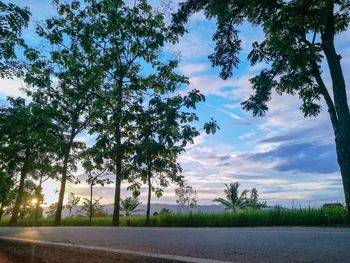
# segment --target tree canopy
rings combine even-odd
[[[0,77],[3,78],[8,77],[12,77],[15,72],[19,66],[19,62],[17,58],[16,48],[18,45],[26,47],[24,40],[22,38],[22,30],[28,26],[29,19],[31,14],[28,8],[21,8],[11,3],[7,4],[0,0]]]
[[[245,23],[260,27],[264,35],[263,40],[253,42],[248,58],[252,65],[262,62],[265,67],[259,74],[250,80],[254,94],[242,103],[243,109],[250,111],[256,116],[263,116],[268,109],[268,103],[271,99],[272,93],[298,95],[302,102],[300,107],[305,116],[317,116],[321,110],[320,98],[323,98],[327,106],[335,136],[338,160],[342,176],[346,203],[349,212],[350,210],[350,117],[345,80],[341,64],[342,56],[338,54],[335,44],[335,37],[348,29],[350,21],[350,5],[348,0],[294,0],[290,1],[276,0],[267,1],[247,0],[225,0],[221,1],[201,0],[188,0],[180,4],[178,12],[173,15],[173,30],[183,35],[186,31],[185,24],[193,13],[203,10],[206,18],[215,20],[217,29],[212,38],[216,45],[214,53],[209,56],[212,65],[221,67],[220,76],[224,79],[230,78],[240,61],[239,56],[242,47],[239,26]],[[331,85],[327,85],[322,73],[323,68],[328,68],[331,78]],[[325,62],[325,67],[320,66]]]

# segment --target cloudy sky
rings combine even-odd
[[[251,85],[249,79],[263,69],[264,65],[259,64],[251,68],[246,58],[252,42],[264,38],[260,30],[246,25],[241,26],[241,36],[243,43],[240,68],[234,71],[234,77],[226,81],[221,80],[218,76],[219,69],[212,68],[207,58],[213,51],[214,46],[210,38],[215,30],[215,23],[207,21],[201,13],[194,15],[188,25],[189,34],[185,35],[177,46],[168,46],[165,50],[181,55],[180,71],[191,79],[188,89],[199,89],[207,98],[206,102],[200,105],[197,112],[203,122],[214,116],[221,129],[214,135],[202,135],[196,139],[195,144],[188,147],[186,152],[180,158],[186,181],[198,191],[199,204],[211,204],[213,199],[223,195],[224,183],[239,181],[243,190],[257,187],[261,198],[271,204],[315,206],[325,202],[343,201],[343,195],[339,170],[336,159],[334,140],[328,115],[326,109],[316,118],[304,118],[299,109],[301,104],[297,96],[273,95],[268,114],[261,118],[253,118],[251,113],[242,111],[240,103],[252,93]],[[29,6],[33,15],[32,24],[55,14],[50,0],[17,0],[12,2],[24,6]],[[350,30],[337,39],[337,48],[343,56],[342,62],[347,83],[349,83],[350,57]],[[20,88],[24,85],[20,80],[0,80],[0,103],[4,103],[5,96],[21,96]],[[51,181],[45,184],[45,194],[48,203],[56,202],[58,197],[54,190],[59,188],[59,183]],[[103,203],[113,203],[114,186],[100,188],[96,187],[96,196],[103,196]],[[172,187],[166,191],[164,196],[154,202],[175,204],[174,188]],[[69,185],[66,192],[74,192],[81,196],[87,195],[86,183],[78,185]],[[25,39],[34,46],[41,46],[31,27],[24,32]],[[329,84],[329,75],[326,69],[323,76]],[[140,198],[145,201],[145,193]],[[123,195],[130,195],[124,190]],[[80,169],[77,175],[83,174]],[[84,136],[80,140],[87,140]]]

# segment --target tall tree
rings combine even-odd
[[[57,127],[53,121],[50,114],[50,109],[46,105],[33,102],[27,105],[24,99],[18,98],[17,99],[9,98],[10,106],[1,109],[0,116],[1,114],[0,131],[1,135],[0,142],[1,148],[0,152],[2,161],[8,167],[10,167],[11,175],[15,177],[19,174],[19,183],[17,191],[16,201],[10,221],[10,225],[15,225],[17,221],[24,193],[25,181],[29,175],[38,169],[37,160],[42,152],[54,152],[56,147],[56,143],[58,139]]]
[[[152,95],[147,106],[142,109],[136,119],[137,126],[135,147],[137,152],[133,158],[136,162],[139,168],[137,173],[141,173],[141,180],[148,185],[148,189],[147,208],[146,212],[147,224],[149,223],[152,191],[154,191],[157,197],[162,196],[163,188],[168,186],[171,182],[179,184],[183,183],[182,178],[179,174],[182,170],[180,165],[177,162],[178,155],[185,151],[185,148],[188,143],[192,143],[195,137],[200,135],[200,131],[190,124],[198,120],[197,114],[189,111],[196,108],[196,104],[204,100],[204,96],[197,90],[193,90],[183,96],[179,94],[174,95],[170,92],[176,91],[177,80],[181,77],[169,70],[163,89],[169,96],[154,94]],[[204,127],[207,133],[215,133],[217,126],[215,120],[205,124]],[[177,64],[173,63],[174,70]],[[157,182],[157,188],[153,183]],[[172,87],[171,83],[175,84]]]
[[[248,58],[253,65],[259,62],[264,62],[269,65],[258,75],[250,80],[256,93],[243,103],[243,109],[251,111],[258,116],[264,115],[268,108],[267,104],[274,89],[279,94],[286,93],[299,96],[302,101],[301,109],[305,116],[317,116],[322,109],[318,102],[322,97],[326,103],[334,133],[338,160],[340,168],[348,213],[348,221],[350,224],[350,115],[347,97],[346,85],[341,62],[342,57],[338,52],[335,45],[335,37],[347,30],[350,22],[350,5],[348,0],[324,0],[320,1],[304,0],[283,1],[227,0],[221,1],[199,0],[188,0],[180,5],[180,9],[173,17],[173,28],[175,32],[183,33],[186,31],[184,26],[190,15],[203,9],[207,18],[216,20],[217,30],[213,37],[216,44],[215,52],[209,56],[213,66],[223,67],[220,76],[225,79],[231,77],[233,68],[238,66],[239,60],[238,56],[241,48],[238,26],[245,21],[261,26],[265,35],[264,39],[260,42],[254,42]],[[331,85],[324,81],[321,66],[322,62],[329,71],[331,78]]]
[[[160,50],[166,42],[172,42],[175,38],[165,25],[163,15],[152,13],[152,7],[144,0],[135,1],[135,5],[129,6],[122,1],[102,0],[98,1],[86,0],[83,7],[79,7],[79,3],[75,1],[70,5],[64,4],[59,4],[61,18],[51,20],[51,30],[53,38],[63,45],[64,39],[74,37],[75,42],[80,48],[80,54],[84,60],[88,61],[95,65],[98,70],[98,76],[102,76],[101,84],[91,92],[95,97],[94,106],[98,109],[94,114],[94,124],[90,132],[98,134],[96,146],[104,154],[104,158],[114,162],[115,184],[115,197],[113,217],[113,225],[119,225],[120,200],[121,183],[128,175],[124,165],[128,162],[127,157],[131,152],[129,139],[134,131],[133,127],[138,108],[143,102],[141,98],[146,91],[151,89],[156,90],[158,84],[153,76],[159,74],[166,78],[169,65],[160,63]]]
[[[92,103],[93,98],[91,91],[96,89],[103,78],[103,74],[99,74],[99,67],[84,57],[77,37],[73,34],[66,34],[65,42],[63,39],[63,33],[72,29],[67,25],[63,25],[62,31],[57,30],[57,23],[62,20],[53,18],[45,21],[44,25],[37,25],[37,34],[49,43],[51,48],[49,52],[36,58],[27,68],[25,80],[29,87],[27,93],[37,100],[45,100],[55,107],[57,124],[61,127],[64,138],[59,147],[61,163],[60,173],[61,186],[59,192],[59,196],[54,225],[60,225],[61,223],[63,205],[66,186],[67,181],[71,181],[75,178],[72,173],[76,170],[76,164],[80,157],[80,153],[85,146],[83,142],[77,140],[77,138],[82,132],[86,130],[91,120],[93,110]],[[63,15],[60,5],[57,4],[59,14]],[[74,1],[71,8],[78,8]]]
[[[18,45],[26,47],[26,46],[22,38],[22,30],[27,27],[30,17],[30,12],[28,8],[21,8],[11,3],[5,3],[2,1],[0,1],[0,77],[3,78],[12,77],[16,72],[19,68],[19,64],[16,53],[16,48]]]

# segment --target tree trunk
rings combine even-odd
[[[23,199],[22,197],[22,209],[20,209],[19,218],[21,221],[24,218],[28,211],[27,207],[28,201],[28,196],[26,195],[25,194]]]
[[[17,195],[14,208],[10,219],[9,226],[15,226],[17,222],[18,218],[18,216],[23,197],[24,189],[25,178],[26,178],[28,170],[28,163],[29,153],[29,149],[26,149],[24,162],[21,170],[20,179],[20,183],[18,189]]]
[[[56,213],[54,223],[55,227],[61,225],[61,222],[62,214],[64,197],[68,171],[68,162],[70,157],[70,153],[73,143],[75,135],[75,131],[73,128],[70,136],[70,140],[64,158],[63,167],[60,190]]]
[[[120,224],[119,216],[120,212],[120,203],[121,185],[121,159],[119,158],[117,158],[116,165],[116,176],[115,189],[114,206],[112,224],[114,226],[119,226]]]
[[[90,189],[90,206],[89,219],[89,223],[90,227],[92,225],[92,221],[93,207],[92,199],[93,197],[93,185],[91,182]]]
[[[3,203],[1,203],[0,208],[0,222],[1,222],[3,214]]]
[[[42,183],[42,173],[40,176],[39,186],[38,186],[36,195],[37,201],[35,209],[34,222],[34,226],[38,225],[37,224],[37,219],[38,219],[40,203],[41,199]]]
[[[326,56],[327,62],[329,67],[332,80],[334,99],[334,104],[338,122],[336,126],[332,123],[334,131],[338,162],[340,166],[341,173],[343,184],[346,205],[348,213],[347,219],[347,223],[350,224],[350,113],[348,103],[347,101],[346,86],[340,61],[341,60],[341,56],[337,54],[334,43],[335,29],[334,4],[334,0],[328,0],[328,5],[325,14],[325,29],[322,35],[322,48]]]
[[[338,160],[338,164],[339,162],[341,172],[344,191],[346,207],[347,209],[347,224],[350,224],[350,136],[349,132],[346,139],[343,135],[338,135],[342,132],[338,132],[336,140],[336,145]]]
[[[118,87],[117,93],[118,91],[117,109],[114,113],[116,127],[115,128],[115,137],[117,149],[116,156],[115,164],[116,168],[115,167],[116,177],[115,187],[114,208],[112,222],[112,226],[120,226],[120,220],[119,218],[120,214],[120,199],[121,191],[122,171],[122,165],[123,153],[121,148],[122,144],[121,140],[122,138],[121,128],[122,108],[122,78],[119,83]]]
[[[146,215],[146,225],[149,226],[150,224],[150,217],[151,199],[152,189],[151,178],[152,174],[151,173],[151,166],[148,162],[147,173],[148,192],[147,206]]]
[[[118,119],[116,128],[115,133],[117,148],[115,164],[116,179],[115,186],[115,187],[114,208],[112,221],[112,225],[115,226],[119,226],[120,224],[119,215],[120,217],[120,199],[121,191],[122,171],[122,161],[121,136],[120,119]]]

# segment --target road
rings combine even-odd
[[[45,241],[62,242],[71,244],[130,250],[200,258],[212,259],[235,262],[350,262],[350,228],[278,227],[244,228],[136,228],[88,227],[66,227],[14,228],[0,227],[0,237],[7,237]]]

